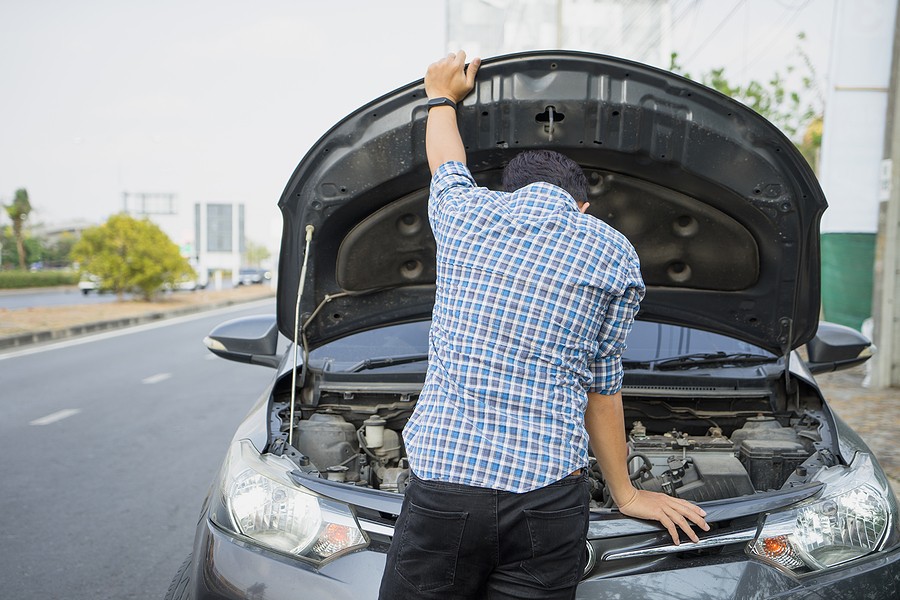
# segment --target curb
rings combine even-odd
[[[41,343],[61,340],[73,337],[138,325],[175,317],[261,300],[264,298],[238,299],[223,300],[211,303],[151,312],[139,316],[91,322],[59,329],[38,331],[6,336],[0,336],[0,351]]]

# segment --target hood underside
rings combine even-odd
[[[701,85],[655,68],[613,57],[576,52],[551,51],[510,55],[483,61],[474,90],[459,106],[458,121],[470,169],[480,185],[499,190],[502,168],[521,150],[540,148],[563,152],[582,166],[589,180],[590,213],[621,231],[637,249],[648,291],[639,311],[641,319],[685,325],[733,336],[779,354],[804,343],[816,332],[819,309],[819,264],[818,225],[827,202],[810,168],[788,139],[773,125],[743,105]],[[307,275],[300,304],[300,321],[310,348],[356,331],[390,323],[430,318],[434,298],[435,244],[427,219],[429,175],[424,144],[426,116],[424,85],[420,80],[373,101],[338,123],[313,146],[294,171],[279,203],[284,221],[279,273],[278,316],[280,332],[293,339],[295,309],[308,225],[313,226]]]

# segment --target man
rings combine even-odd
[[[504,172],[504,193],[477,187],[468,169],[456,119],[456,107],[472,90],[481,60],[474,59],[466,71],[463,51],[430,65],[424,80],[429,106],[425,146],[432,175],[429,216],[437,245],[437,280],[426,382],[404,434],[412,472],[386,565],[380,593],[382,600],[420,598],[572,598],[583,567],[589,505],[587,436],[617,506],[626,515],[660,521],[678,544],[678,529],[697,542],[691,523],[707,530],[702,510],[686,501],[633,488],[627,472],[621,385],[621,351],[644,291],[637,255],[623,235],[587,214],[587,183],[582,169],[563,155],[548,151],[526,152],[514,158]]]

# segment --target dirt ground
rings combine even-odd
[[[199,290],[191,292],[178,292],[165,294],[153,302],[130,300],[103,303],[62,306],[36,307],[17,309],[0,309],[0,337],[30,332],[61,329],[93,322],[119,319],[173,311],[194,306],[213,305],[225,302],[235,302],[248,301],[274,295],[274,290],[268,285],[255,285],[223,290]]]

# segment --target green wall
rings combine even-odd
[[[871,316],[874,260],[876,233],[822,233],[821,238],[822,306],[824,320],[841,324],[860,330],[863,321]]]

